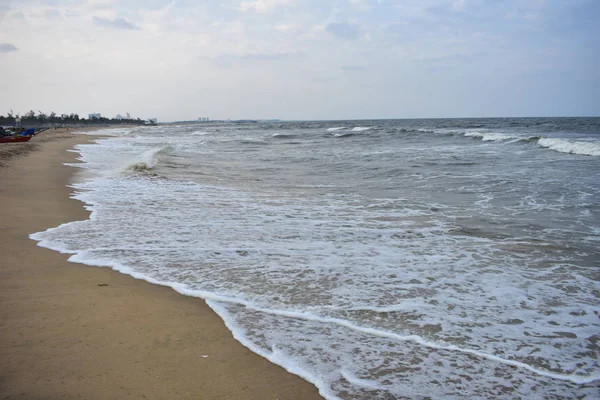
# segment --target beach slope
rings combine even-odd
[[[89,215],[80,202],[69,198],[71,189],[66,186],[76,169],[62,164],[75,161],[77,154],[66,151],[79,143],[85,143],[90,137],[58,131],[34,138],[27,148],[1,151],[24,153],[14,157],[2,156],[4,165],[0,167],[0,398],[16,399],[322,399],[314,386],[251,352],[235,341],[218,316],[200,299],[183,296],[168,288],[151,285],[105,268],[96,268],[67,262],[67,256],[38,246],[27,235],[71,221],[87,219]]]

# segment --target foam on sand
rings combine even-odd
[[[382,398],[389,397],[478,398],[506,396],[505,388],[513,388],[512,397],[587,395],[595,392],[599,372],[596,360],[588,352],[600,327],[593,298],[598,283],[591,267],[596,242],[572,239],[595,235],[586,220],[576,221],[577,210],[592,212],[595,186],[554,180],[557,161],[574,159],[527,144],[515,145],[497,136],[485,144],[464,138],[462,133],[405,135],[377,126],[377,136],[350,129],[324,132],[331,124],[277,132],[298,137],[291,146],[286,140],[274,140],[269,131],[248,129],[220,133],[207,145],[180,130],[98,141],[96,145],[79,146],[84,167],[98,174],[94,178],[77,184],[75,196],[93,210],[90,220],[67,224],[32,236],[40,245],[72,254],[70,260],[96,266],[107,266],[153,283],[169,286],[181,293],[207,299],[239,341],[257,353],[316,384],[328,398]],[[102,174],[133,163],[152,167],[170,179],[150,179],[140,174]],[[336,135],[355,135],[330,146]],[[548,214],[559,226],[545,226]],[[125,209],[130,223],[123,223]],[[169,169],[169,164],[186,166]]]

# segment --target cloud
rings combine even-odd
[[[14,12],[10,14],[9,13],[10,18],[15,21],[18,21],[22,23],[27,23],[27,19],[24,13],[22,12]]]
[[[296,24],[279,24],[275,26],[275,29],[281,32],[295,32],[299,30],[300,28],[300,26]]]
[[[89,0],[86,2],[86,6],[91,8],[102,9],[106,9],[110,8],[114,6],[114,1],[112,0]]]
[[[288,57],[290,55],[287,53],[265,53],[263,54],[246,54],[240,57],[241,59],[248,60],[267,61],[271,61],[280,60]]]
[[[7,53],[19,51],[19,50],[17,47],[10,43],[0,43],[0,53]]]
[[[241,3],[238,9],[243,12],[253,11],[259,13],[264,14],[272,12],[275,8],[288,4],[292,1],[290,0],[256,0],[254,1],[249,1]]]
[[[357,24],[347,23],[331,23],[325,26],[325,30],[330,33],[337,37],[344,39],[353,40],[357,39],[359,36],[359,30]]]
[[[372,9],[374,7],[373,0],[349,0],[350,4],[354,6],[357,9],[361,11],[368,11]],[[380,1],[376,2],[380,4]]]
[[[78,83],[61,92],[36,97],[36,107],[46,110],[61,108],[85,114],[96,110],[112,116],[126,108],[140,115],[155,115],[162,119],[184,119],[189,111],[194,118],[198,106],[214,117],[245,117],[260,113],[260,104],[270,103],[263,113],[273,112],[284,118],[394,115],[400,109],[415,115],[454,115],[446,105],[456,92],[464,93],[460,109],[474,112],[490,106],[488,115],[512,110],[512,103],[503,99],[486,100],[479,86],[520,91],[522,71],[539,71],[545,68],[559,71],[553,76],[576,89],[560,99],[565,111],[598,113],[600,102],[596,101],[600,76],[595,70],[600,63],[600,53],[589,49],[599,48],[600,26],[594,18],[600,10],[600,0],[549,1],[531,0],[476,1],[472,0],[237,0],[202,1],[179,0],[0,0],[0,56],[4,78],[0,99],[0,113],[10,107],[30,110],[31,97],[26,94],[46,81]],[[301,106],[294,110],[281,101],[273,101],[272,93],[295,98]],[[425,102],[411,102],[412,92],[436,94]],[[322,108],[331,92],[348,101]],[[114,90],[121,90],[125,81],[135,95],[114,98]],[[246,95],[259,87],[265,88],[254,103]],[[515,108],[516,113],[545,113],[542,103],[530,112]],[[529,88],[547,93],[542,78]],[[163,109],[165,97],[174,107]],[[365,115],[365,109],[380,110]],[[97,92],[107,99],[101,103]],[[154,51],[146,51],[150,41]],[[554,108],[560,103],[546,102]],[[572,96],[577,89],[582,96]]]
[[[245,62],[267,62],[283,60],[291,56],[289,53],[247,53],[241,55],[227,54],[214,57],[199,57],[202,59],[214,61],[219,68],[231,68],[235,65],[238,65]]]
[[[49,18],[58,18],[62,17],[62,13],[57,9],[49,9],[44,11],[44,17]]]
[[[452,4],[452,8],[456,10],[464,10],[466,6],[466,0],[457,0]]]
[[[357,72],[366,70],[367,69],[363,66],[357,65],[343,65],[341,68],[342,70],[352,72]]]
[[[122,18],[117,18],[113,19],[94,16],[93,19],[94,23],[97,25],[114,28],[121,29],[135,30],[139,30],[140,28],[134,24]]]

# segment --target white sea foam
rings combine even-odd
[[[158,162],[158,154],[166,149],[166,147],[161,147],[147,150],[137,158],[129,161],[119,168],[122,171],[139,171],[153,169]]]
[[[87,131],[78,131],[75,127],[73,133],[83,135],[113,136],[116,137],[127,135],[136,128],[110,128],[102,129]]]
[[[503,142],[536,141],[542,147],[565,153],[593,156],[600,156],[600,142],[587,140],[570,140],[559,138],[554,138],[531,136],[512,135],[504,133],[480,131],[475,130],[464,132],[464,136],[478,138],[484,141]]]
[[[464,130],[460,130],[455,128],[439,128],[435,129],[432,131],[428,129],[423,128],[419,128],[418,131],[425,133],[436,133],[442,135],[447,135],[464,134],[465,132]]]
[[[104,174],[100,171],[118,169],[126,160],[147,161],[160,172],[161,160],[178,155],[176,146],[164,149],[164,142],[177,142],[175,135],[100,140],[98,144],[77,146],[86,169],[97,173],[97,178],[76,184],[76,196],[92,211],[91,220],[71,223],[30,236],[42,246],[72,254],[70,260],[96,266],[107,266],[152,283],[166,285],[184,294],[206,298],[241,343],[261,355],[314,383],[325,398],[378,398],[393,397],[472,398],[507,397],[502,388],[512,387],[511,397],[543,398],[548,393],[559,397],[594,396],[600,368],[586,347],[600,328],[592,295],[598,286],[594,277],[566,256],[570,253],[544,238],[562,233],[536,229],[535,240],[490,234],[484,228],[470,229],[460,226],[462,208],[444,202],[456,192],[474,190],[463,181],[479,174],[451,174],[452,184],[444,188],[443,200],[415,201],[413,191],[402,189],[402,197],[375,199],[331,189],[349,187],[340,179],[334,186],[296,183],[297,176],[283,174],[283,188],[271,180],[249,182],[243,173],[277,153],[289,158],[294,148],[268,150],[273,146],[252,146],[271,153],[252,153],[236,148],[247,133],[225,137],[228,152],[192,153],[204,180],[146,179],[137,175]],[[484,191],[480,203],[472,201],[466,213],[491,209],[497,196],[507,194],[505,180],[480,172],[477,188]],[[522,194],[523,202],[502,207],[502,214],[561,210],[531,195]],[[396,154],[423,156],[418,147],[401,146],[394,152],[372,152],[379,157],[393,157],[398,164]],[[216,166],[210,173],[240,174],[240,182],[230,186],[208,173],[210,156]],[[445,171],[437,169],[421,182],[444,178]],[[591,203],[593,193],[588,189],[574,201]],[[415,172],[403,184],[425,178]],[[559,204],[573,200],[566,191]],[[203,149],[188,138],[188,148]],[[466,156],[457,149],[449,159]],[[428,145],[437,162],[441,155]],[[284,190],[294,182],[293,190]]]
[[[591,156],[600,156],[600,142],[567,140],[558,138],[541,138],[537,141],[540,146],[561,152]]]
[[[467,131],[464,135],[468,137],[474,137],[479,138],[484,141],[498,141],[517,140],[521,140],[522,138],[518,136],[504,134],[502,133],[491,132],[471,131]]]
[[[346,137],[353,136],[361,132],[364,132],[373,129],[372,127],[353,127],[352,129],[348,129],[345,127],[335,127],[333,128],[328,128],[327,130],[329,133],[330,131],[332,136],[341,138],[342,137]]]

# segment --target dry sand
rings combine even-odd
[[[75,161],[76,153],[65,151],[76,144],[85,142],[90,138],[58,130],[43,133],[27,143],[0,145],[0,211],[0,399],[317,399],[321,399],[315,387],[251,352],[235,341],[220,319],[202,300],[183,296],[168,288],[151,285],[105,268],[95,268],[67,262],[67,256],[37,246],[27,235],[70,221],[87,219],[88,215],[80,202],[69,198],[70,189],[65,186],[76,169],[61,164]],[[12,158],[13,152],[24,153]]]

